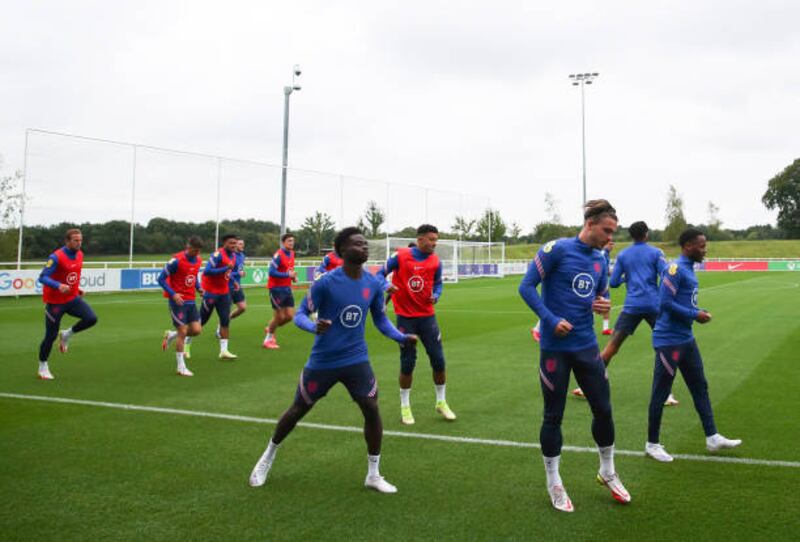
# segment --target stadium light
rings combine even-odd
[[[281,194],[281,221],[280,230],[282,236],[286,231],[286,203],[287,181],[288,155],[288,133],[290,96],[293,91],[300,91],[301,87],[298,80],[302,72],[299,65],[295,64],[293,67],[291,86],[284,86],[284,114],[283,137],[282,177]]]
[[[584,89],[585,85],[590,85],[599,75],[598,71],[591,73],[586,73],[570,74],[569,77],[572,86],[580,86],[581,90],[581,108],[582,130],[582,141],[583,193],[582,207],[587,200],[586,189],[586,156],[585,133],[585,94]]]

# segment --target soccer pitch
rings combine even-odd
[[[280,351],[261,350],[262,329],[271,314],[264,289],[247,289],[249,311],[232,323],[230,349],[240,357],[236,362],[219,362],[211,325],[193,344],[192,379],[174,376],[174,354],[160,351],[161,334],[169,325],[166,301],[159,292],[88,296],[100,320],[96,327],[74,337],[66,357],[54,350],[50,363],[56,381],[36,380],[36,352],[44,330],[41,299],[1,299],[0,433],[0,540],[362,539],[452,539],[637,540],[796,539],[800,481],[800,317],[800,275],[788,273],[700,273],[700,305],[713,313],[712,323],[695,327],[720,433],[745,440],[740,448],[719,456],[741,461],[713,461],[705,451],[702,427],[680,376],[673,389],[681,404],[664,412],[662,441],[677,458],[673,464],[661,464],[643,457],[653,362],[649,328],[644,324],[624,346],[609,368],[618,448],[616,467],[632,496],[631,505],[621,506],[594,480],[598,462],[590,431],[591,415],[585,400],[568,397],[563,430],[562,476],[577,511],[567,515],[553,510],[546,492],[538,438],[542,406],[538,375],[538,348],[528,333],[536,318],[516,294],[520,277],[466,281],[446,287],[437,308],[448,366],[448,401],[459,419],[449,424],[434,413],[434,391],[424,350],[420,348],[412,397],[416,426],[399,424],[398,347],[368,325],[368,344],[378,381],[385,432],[380,470],[400,491],[388,496],[363,489],[367,453],[360,431],[362,416],[341,385],[334,388],[304,420],[282,445],[265,487],[249,488],[247,478],[283,410],[290,404],[313,337],[290,325],[279,330]],[[625,293],[613,291],[616,317]],[[45,401],[43,397],[90,401],[86,403]]]

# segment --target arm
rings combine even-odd
[[[221,267],[216,267],[219,265],[221,256],[217,253],[215,253],[210,256],[206,266],[203,273],[210,276],[221,275],[228,271],[228,267],[223,266]]]
[[[162,270],[158,278],[158,283],[162,288],[170,297],[174,296],[176,292],[172,289],[167,280],[168,276],[173,273],[177,271],[178,265],[177,259],[173,258],[168,262]]]
[[[386,283],[386,277],[391,273],[399,269],[399,261],[396,253],[387,260],[385,265],[374,275]]]
[[[281,272],[278,270],[280,263],[280,256],[276,254],[273,258],[270,264],[269,269],[269,276],[275,278],[290,278],[291,276],[289,272]]]
[[[311,319],[310,315],[317,310],[317,308],[322,300],[324,292],[322,283],[316,281],[311,287],[307,295],[301,303],[295,315],[294,320],[295,325],[301,329],[310,333],[318,333],[318,324],[321,320],[316,323]],[[327,325],[324,329],[327,330]]]
[[[50,278],[57,268],[58,262],[56,254],[51,254],[38,279],[42,284],[58,290],[62,283]]]
[[[543,300],[537,290],[537,286],[541,283],[543,279],[553,268],[552,249],[550,254],[546,254],[541,249],[530,265],[526,274],[521,282],[518,290],[520,295],[529,307],[536,313],[546,326],[554,328],[561,319],[552,313],[545,305]]]
[[[666,274],[662,276],[662,281],[660,287],[660,308],[662,312],[668,312],[686,319],[694,320],[700,311],[692,307],[687,307],[680,304],[675,300],[681,281],[680,272],[673,275]]]
[[[442,266],[441,261],[434,275],[434,282],[432,296],[432,301],[434,304],[438,302],[443,290],[442,271]]]
[[[374,324],[379,331],[385,336],[399,343],[405,343],[408,339],[408,335],[401,332],[394,326],[385,314],[385,308],[383,300],[383,290],[376,290],[373,296],[370,306],[370,310]]]
[[[627,277],[625,276],[624,269],[623,259],[620,254],[617,259],[615,264],[613,268],[611,276],[609,280],[609,286],[612,288],[618,288],[624,281],[625,283]]]
[[[328,257],[327,255],[323,257],[323,258],[320,265],[318,267],[315,272],[316,277],[325,273],[330,262]]]

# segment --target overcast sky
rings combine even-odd
[[[617,208],[623,225],[641,219],[662,228],[667,187],[673,183],[684,198],[688,221],[706,222],[708,201],[718,204],[723,225],[731,228],[775,221],[760,201],[768,180],[800,155],[800,3],[783,1],[477,2],[465,1],[281,2],[65,1],[5,0],[0,17],[0,152],[5,158],[4,174],[23,165],[25,128],[45,129],[280,164],[284,85],[290,82],[292,65],[300,62],[302,90],[291,97],[290,166],[436,188],[451,194],[429,195],[428,220],[450,221],[453,213],[473,214],[488,201],[527,232],[544,217],[544,194],[555,195],[565,222],[577,223],[581,196],[580,92],[567,82],[570,72],[597,71],[601,77],[586,90],[588,196],[608,198]],[[36,137],[31,138],[29,217],[39,222],[65,218],[92,220],[130,217],[130,150]],[[142,154],[136,195],[137,221],[156,215],[197,218],[174,210],[180,207],[204,208],[199,214],[213,218],[216,170],[211,162],[186,158],[178,165]],[[338,200],[338,177],[290,176],[290,224],[300,221],[321,193],[332,216],[348,221],[362,201],[349,192],[363,192],[385,204],[386,186],[346,183],[345,201]],[[255,173],[224,173],[223,216],[240,215],[276,219],[278,174],[271,169],[265,186],[253,187]],[[392,225],[424,219],[422,189],[394,189],[390,192]]]

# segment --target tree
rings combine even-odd
[[[710,200],[708,203],[708,225],[709,229],[717,231],[721,228],[722,222],[719,218],[719,214],[720,208],[712,202]]]
[[[508,235],[509,239],[515,240],[515,241],[519,239],[522,229],[520,225],[516,222],[512,222],[511,226],[509,230]]]
[[[784,231],[789,238],[800,238],[800,159],[796,159],[792,164],[788,166],[780,173],[768,181],[768,188],[762,197],[763,204],[770,210],[778,208],[777,226]]]
[[[499,211],[490,209],[486,209],[484,213],[479,220],[477,226],[477,233],[480,238],[484,240],[501,241],[506,233],[506,226],[500,215]]]
[[[335,222],[329,214],[317,211],[315,214],[306,218],[302,226],[301,230],[310,235],[312,239],[312,247],[315,252],[319,253],[324,243],[332,239],[335,233]]]
[[[21,182],[23,176],[21,170],[16,170],[13,174],[0,176],[0,229],[11,228],[18,226],[18,221],[23,201],[23,196],[20,190]],[[2,157],[0,157],[0,171],[2,170],[3,162]]]
[[[477,219],[470,219],[460,216],[456,216],[455,221],[452,227],[454,232],[461,238],[468,238],[471,234],[477,223]]]
[[[385,214],[382,209],[379,208],[376,202],[371,200],[368,204],[366,212],[363,218],[359,223],[359,227],[362,227],[367,232],[367,236],[371,238],[376,238],[380,236],[380,227],[385,221]]]
[[[551,193],[547,192],[545,194],[545,212],[547,216],[547,222],[554,224],[561,224],[561,219],[559,211],[559,203]]]
[[[687,223],[684,216],[683,207],[684,203],[682,198],[673,185],[670,185],[667,197],[667,204],[665,213],[665,217],[667,224],[663,235],[664,241],[677,241],[680,235],[687,227]]]

